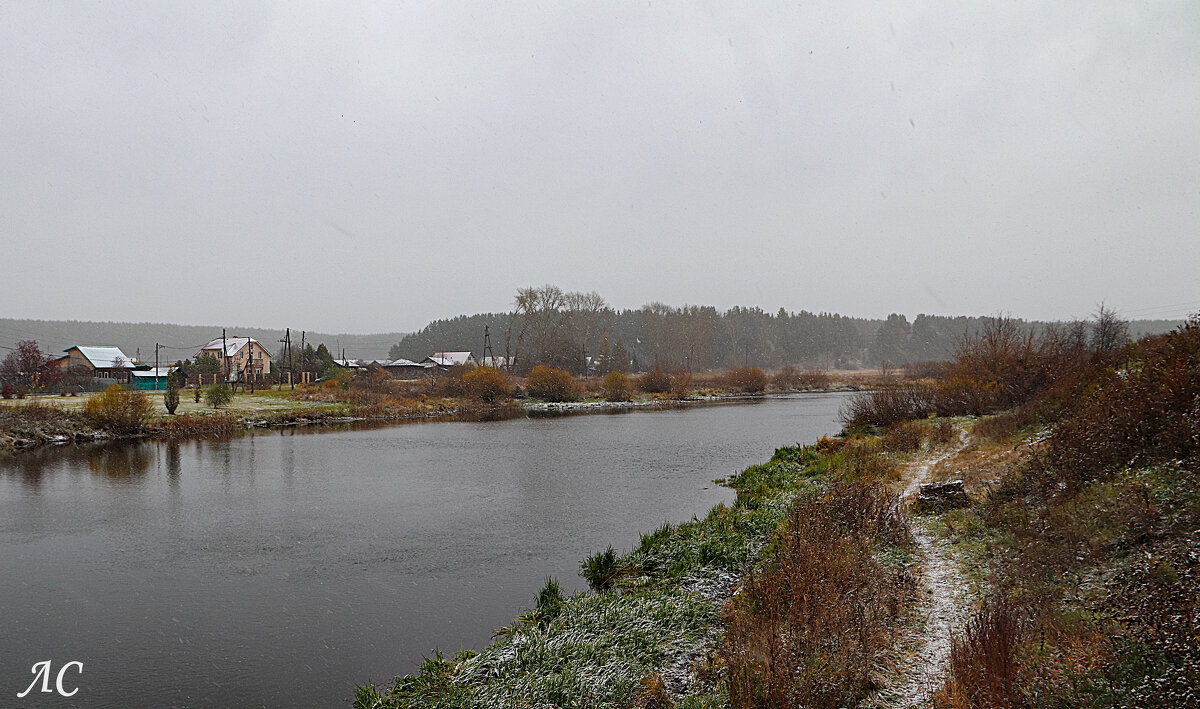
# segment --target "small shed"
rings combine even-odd
[[[169,367],[164,367],[144,369],[132,371],[130,382],[132,387],[143,390],[166,390],[167,377],[173,373],[176,369],[173,365]]]

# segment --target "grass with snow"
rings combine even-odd
[[[356,709],[396,709],[407,707],[625,706],[650,692],[669,690],[686,705],[704,706],[716,686],[696,686],[694,670],[710,661],[724,601],[728,600],[733,585],[755,560],[786,514],[791,500],[828,468],[827,455],[817,446],[780,448],[768,463],[749,467],[727,483],[738,492],[734,505],[717,505],[706,517],[677,525],[667,524],[643,536],[637,549],[619,557],[603,551],[581,564],[599,591],[564,596],[550,579],[533,606],[483,650],[446,657],[436,652],[415,674],[396,678],[389,686],[363,685],[356,690]]]

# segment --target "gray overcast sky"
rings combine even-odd
[[[1101,299],[1129,316],[1174,316],[1200,308],[1200,3],[1180,2],[798,3],[526,2],[317,3],[35,2],[0,0],[0,315],[12,317],[236,324],[357,333],[416,329],[432,318],[507,308],[517,287],[553,283],[570,290],[597,290],[619,309],[654,302],[836,311],[851,315],[1009,313],[1034,319],[1087,315]]]

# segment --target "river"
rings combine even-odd
[[[577,575],[580,559],[610,544],[623,551],[664,521],[684,521],[734,496],[712,481],[769,458],[774,448],[835,433],[841,395],[815,394],[673,410],[467,423],[440,422],[322,432],[288,429],[216,441],[163,442],[58,448],[0,458],[0,698],[0,706],[109,707],[346,707],[355,685],[411,671],[436,646],[447,652],[486,645],[493,629],[509,624],[551,575],[573,591],[587,587]],[[52,688],[61,666],[77,661],[63,676],[70,700],[35,690],[16,700],[34,679],[31,666],[50,659]]]

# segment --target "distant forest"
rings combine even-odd
[[[903,314],[892,314],[885,320],[848,317],[831,313],[789,312],[782,308],[773,313],[757,308],[736,307],[722,312],[707,306],[670,307],[657,302],[635,310],[612,310],[597,293],[569,293],[552,286],[519,290],[513,312],[479,314],[434,321],[418,332],[407,335],[389,349],[389,358],[419,360],[436,351],[470,351],[481,358],[487,330],[493,356],[516,357],[518,370],[542,363],[582,373],[586,357],[625,361],[633,371],[653,369],[721,370],[745,366],[774,369],[789,365],[801,368],[848,369],[878,366],[882,361],[898,366],[913,362],[950,359],[965,334],[976,334],[988,317],[916,315],[911,321]],[[1176,321],[1130,321],[1130,337],[1168,331],[1180,323]],[[1017,320],[1021,327],[1033,331],[1067,324]]]
[[[17,343],[24,340],[36,340],[43,351],[57,355],[67,348],[78,345],[108,345],[120,347],[129,357],[142,362],[153,364],[156,342],[161,344],[160,361],[170,363],[193,357],[202,345],[221,336],[222,326],[197,326],[176,324],[37,320],[0,318],[0,356],[16,347]],[[322,344],[338,359],[343,348],[348,359],[382,359],[391,344],[404,337],[405,333],[394,332],[364,335],[306,332],[303,340],[315,348]],[[226,326],[227,336],[247,336],[256,339],[275,357],[280,350],[286,328],[272,329]],[[292,328],[293,347],[300,347],[302,331]]]
[[[305,332],[305,344],[324,345],[334,357],[353,359],[422,359],[437,351],[469,351],[482,358],[486,325],[494,356],[516,356],[521,369],[543,362],[581,373],[585,357],[627,361],[633,370],[662,369],[718,370],[748,365],[772,370],[787,365],[803,368],[844,368],[876,367],[882,360],[897,366],[912,362],[950,358],[964,333],[974,333],[987,318],[918,315],[910,321],[905,315],[893,314],[885,320],[857,318],[828,313],[775,311],[737,307],[722,312],[707,306],[670,307],[657,302],[635,310],[612,310],[598,294],[570,293],[549,286],[521,290],[513,312],[466,315],[432,322],[417,333],[336,334]],[[200,346],[221,335],[221,327],[150,323],[33,320],[0,318],[0,356],[24,340],[37,340],[42,350],[55,355],[74,345],[114,345],[141,362],[154,363],[154,343],[161,343],[160,361],[171,362],[192,357]],[[227,326],[226,334],[254,337],[276,356],[285,330]],[[1129,322],[1130,337],[1168,331],[1180,323],[1172,320],[1142,320]],[[1021,322],[1028,329],[1046,328],[1055,323]],[[299,348],[302,330],[292,329],[292,342]]]

